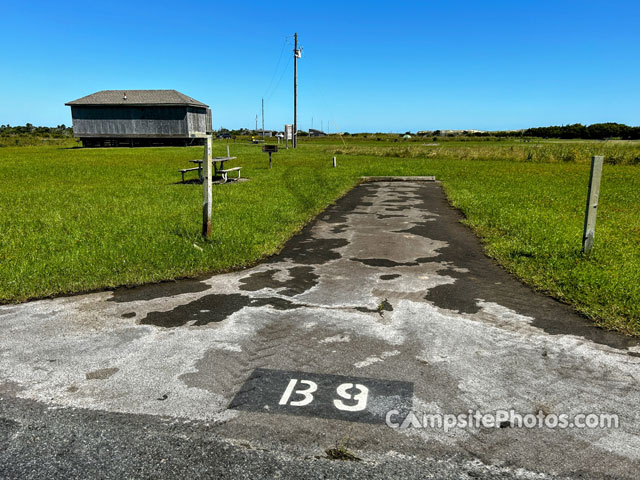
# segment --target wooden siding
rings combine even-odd
[[[185,138],[197,136],[207,131],[207,109],[195,107],[171,106],[71,106],[74,136],[78,137],[141,138]]]
[[[211,122],[211,113],[210,109],[194,107],[187,107],[187,123],[189,132],[195,134],[205,134],[212,131]]]

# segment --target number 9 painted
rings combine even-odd
[[[354,405],[346,405],[342,400],[336,399],[333,401],[334,405],[338,410],[354,412],[364,410],[367,404],[369,390],[366,386],[359,384],[346,383],[338,386],[336,390],[339,396],[346,400],[350,400],[358,402]],[[359,392],[352,395],[347,392],[353,388],[357,389]]]

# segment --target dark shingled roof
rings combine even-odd
[[[65,105],[73,106],[78,105],[163,105],[170,106],[185,106],[208,107],[208,106],[194,99],[175,90],[104,90],[95,93],[67,103]]]

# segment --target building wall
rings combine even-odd
[[[192,134],[194,133],[205,134],[212,131],[211,113],[210,109],[195,107],[187,107],[186,115],[187,119],[188,131]]]
[[[206,133],[207,129],[207,118],[210,124],[210,115],[205,108],[201,108],[178,106],[174,107],[160,106],[71,106],[72,113],[74,136],[79,137],[103,137],[116,138],[120,137],[133,138],[137,137],[144,138],[164,137],[169,138],[185,138],[197,133]]]

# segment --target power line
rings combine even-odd
[[[289,42],[287,37],[285,36],[277,63],[268,86],[265,92],[264,93],[263,97],[267,96],[266,94],[268,93],[276,77],[277,72],[284,52],[286,47]]]
[[[276,92],[279,86],[284,75],[288,70],[288,68],[291,63],[291,57],[289,57],[289,59],[284,69],[283,69],[279,79],[275,86],[268,97],[267,98],[267,104],[269,101],[273,96]]]

